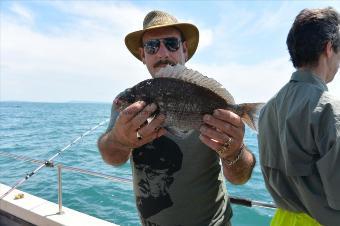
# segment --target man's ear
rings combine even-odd
[[[185,57],[185,61],[189,60],[188,59],[188,50],[187,43],[185,40],[182,44],[183,48],[183,52]]]
[[[144,65],[145,63],[145,56],[144,49],[140,47],[139,50],[139,54],[141,59]]]
[[[324,53],[326,54],[327,58],[331,57],[332,53],[333,55],[334,50],[332,44],[331,40],[330,42],[329,40],[326,44]]]

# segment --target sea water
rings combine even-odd
[[[0,102],[0,152],[20,155],[39,160],[47,160],[82,134],[109,117],[111,105],[104,103],[41,103],[19,102]],[[63,187],[63,205],[93,216],[121,225],[140,225],[133,194],[131,183],[115,182],[97,177],[64,170],[62,175]],[[106,130],[107,124],[94,131],[57,157],[54,162],[56,164],[60,163],[66,166],[71,166],[105,174],[131,179],[131,171],[129,162],[119,167],[113,167],[104,163],[98,151],[96,144],[98,137]],[[57,202],[57,172],[55,168],[44,168],[17,188],[53,202]],[[273,202],[265,188],[258,161],[251,178],[245,185],[237,186],[227,183],[228,191],[230,195],[257,201]],[[269,224],[275,210],[256,207],[246,207],[232,204],[234,214],[232,220],[233,226],[248,226],[253,225],[260,226]],[[11,186],[24,177],[39,165],[32,163],[14,159],[0,155],[0,183]],[[245,143],[258,159],[258,148],[256,134],[246,128]]]

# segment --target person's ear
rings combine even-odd
[[[328,41],[326,44],[324,52],[327,57],[328,58],[332,56],[330,55],[332,55],[334,51],[333,46],[331,41]]]
[[[139,53],[141,60],[143,63],[144,65],[145,63],[145,57],[144,48],[139,47],[141,48],[139,48]]]
[[[185,63],[188,59],[188,48],[187,43],[185,40],[182,44],[183,48],[183,52],[185,57]]]

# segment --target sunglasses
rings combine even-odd
[[[152,39],[147,41],[143,44],[144,50],[145,48],[146,53],[152,55],[157,53],[160,47],[161,41],[162,41],[167,50],[171,52],[175,52],[179,49],[181,40],[177,38],[173,37],[167,37],[169,38],[157,39]]]

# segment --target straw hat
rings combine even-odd
[[[196,50],[198,45],[199,39],[199,32],[196,26],[192,24],[188,23],[178,23],[177,19],[169,14],[165,12],[159,11],[150,11],[145,17],[143,23],[143,29],[141,30],[130,33],[125,37],[125,43],[130,52],[138,59],[141,60],[139,53],[139,49],[142,45],[142,37],[144,33],[150,30],[166,27],[174,27],[178,29],[182,34],[184,38],[187,43],[188,49],[188,60],[192,57]]]

